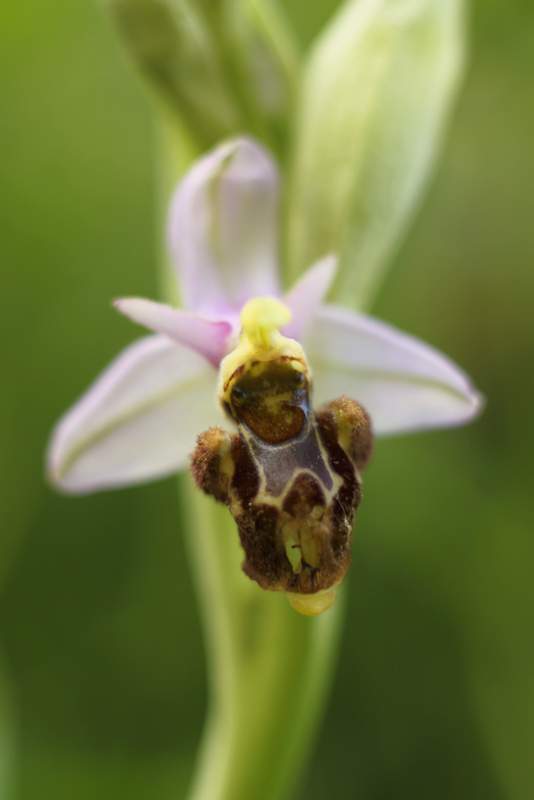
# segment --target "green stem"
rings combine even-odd
[[[13,741],[12,737],[13,733],[13,716],[12,697],[9,684],[5,676],[2,659],[0,659],[0,692],[0,797],[4,800],[10,800],[13,796]]]
[[[189,800],[278,800],[291,795],[313,741],[330,681],[337,645],[342,602],[320,618],[304,618],[291,609],[283,595],[264,592],[242,574],[240,567],[242,556],[234,523],[227,510],[201,495],[189,480],[182,482],[182,497],[186,512],[188,548],[197,584],[205,631],[211,687],[211,708]]]

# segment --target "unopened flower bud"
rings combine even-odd
[[[333,297],[359,307],[367,303],[416,206],[433,164],[458,82],[463,58],[463,0],[348,0],[318,38],[305,68],[297,120],[291,232],[292,268],[297,275],[304,265],[325,252],[337,252],[341,259]]]

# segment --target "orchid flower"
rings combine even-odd
[[[154,332],[122,352],[56,426],[49,452],[49,473],[53,482],[66,492],[81,493],[147,481],[185,468],[201,433],[224,421],[217,402],[230,363],[234,372],[247,335],[264,337],[280,327],[276,334],[310,371],[315,407],[344,395],[355,399],[368,411],[375,436],[456,425],[472,420],[480,408],[481,398],[463,372],[436,349],[371,317],[325,302],[336,271],[336,258],[330,254],[311,266],[290,290],[284,292],[280,282],[278,226],[279,184],[276,166],[264,148],[252,140],[240,138],[221,145],[195,163],[178,186],[170,207],[169,242],[184,309],[141,298],[121,298],[113,304],[121,313]]]

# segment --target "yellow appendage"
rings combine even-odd
[[[241,334],[236,347],[220,362],[218,398],[223,402],[228,398],[232,376],[241,368],[248,369],[253,362],[267,362],[282,357],[288,357],[295,360],[298,369],[298,362],[307,365],[304,351],[298,342],[283,335],[279,330],[291,321],[291,311],[283,302],[271,297],[259,297],[249,300],[244,306],[240,314]]]
[[[286,596],[292,608],[301,614],[307,616],[317,616],[328,610],[334,604],[336,593],[334,588],[330,588],[313,594],[286,593]]]

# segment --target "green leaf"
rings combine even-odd
[[[289,264],[294,276],[315,259],[331,251],[340,253],[340,269],[333,296],[341,303],[359,307],[368,304],[384,273],[385,268],[419,201],[439,148],[463,62],[463,0],[354,0],[345,4],[313,47],[305,71],[296,124],[290,198]]]

